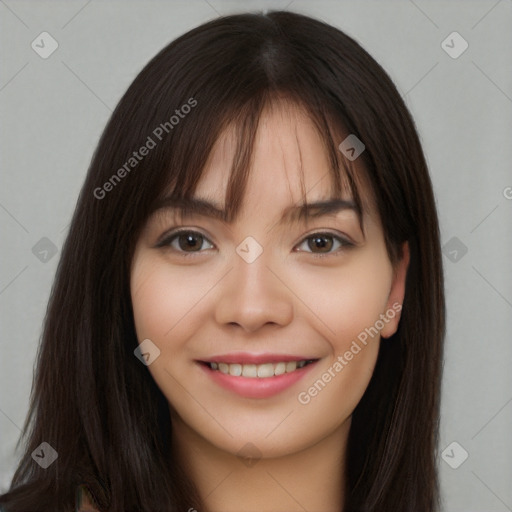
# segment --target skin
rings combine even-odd
[[[300,168],[302,162],[308,203],[332,197],[327,155],[312,122],[293,105],[284,103],[264,112],[260,120],[246,194],[238,217],[229,225],[212,218],[195,215],[182,219],[165,210],[149,219],[137,243],[131,270],[131,294],[138,340],[150,339],[162,351],[148,369],[169,402],[173,429],[173,446],[182,464],[198,488],[209,512],[269,511],[340,511],[344,500],[345,454],[352,413],[370,381],[381,340],[396,332],[400,315],[396,314],[329,383],[306,404],[299,403],[298,394],[308,390],[348,350],[356,337],[395,305],[403,303],[409,252],[405,243],[404,256],[394,269],[387,254],[380,220],[371,207],[370,193],[365,200],[364,237],[355,212],[348,210],[298,223],[278,224],[283,208],[302,203]],[[289,353],[319,359],[313,371],[285,391],[266,399],[247,398],[219,387],[195,361],[236,351]],[[222,207],[234,145],[229,129],[217,142],[193,197],[206,198]],[[204,235],[201,250],[187,258],[176,237],[170,246],[155,248],[156,243],[173,228],[182,226]],[[353,247],[341,247],[334,237],[326,239],[334,244],[325,258],[314,257],[322,253],[308,236],[326,231],[354,243]],[[237,254],[236,247],[249,235],[263,247],[263,253],[250,264]],[[236,455],[248,443],[252,443],[260,453],[249,466]]]

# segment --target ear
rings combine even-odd
[[[380,332],[381,338],[388,338],[394,334],[398,328],[405,294],[406,278],[410,259],[409,242],[404,242],[402,246],[402,256],[395,266],[394,271],[393,279],[390,290],[386,311],[384,314],[388,319],[388,321]]]

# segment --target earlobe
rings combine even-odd
[[[387,304],[386,310],[383,314],[387,317],[387,322],[381,332],[381,338],[388,338],[394,334],[398,328],[405,295],[407,272],[410,260],[410,252],[407,240],[402,246],[402,257],[397,263],[394,270],[393,278]]]

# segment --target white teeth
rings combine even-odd
[[[242,365],[242,376],[244,377],[248,377],[252,378],[257,377],[257,369],[256,365],[252,364],[245,364],[247,365]]]
[[[304,360],[300,361],[295,361],[272,363],[266,363],[258,365],[254,364],[242,364],[236,363],[230,364],[213,362],[209,364],[211,369],[219,371],[224,374],[228,374],[234,376],[241,376],[249,378],[267,378],[292,372],[305,366],[309,362],[313,362],[310,360]]]
[[[230,364],[229,367],[229,374],[233,376],[238,376],[242,375],[242,365],[238,364]]]
[[[280,375],[285,373],[286,371],[286,363],[282,362],[275,364],[274,374],[276,375]]]
[[[274,376],[274,369],[273,364],[269,363],[257,366],[257,376],[261,378],[269,377]]]
[[[286,363],[286,373],[291,372],[297,369],[297,362],[295,361],[291,361]]]

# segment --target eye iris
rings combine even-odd
[[[195,251],[200,249],[202,245],[203,241],[203,237],[201,235],[192,233],[187,233],[185,234],[181,234],[178,238],[180,249],[185,251],[190,250]]]
[[[328,252],[332,248],[333,242],[332,237],[328,235],[319,235],[321,236],[316,236],[309,238],[308,245],[311,250],[319,249],[319,252]]]

